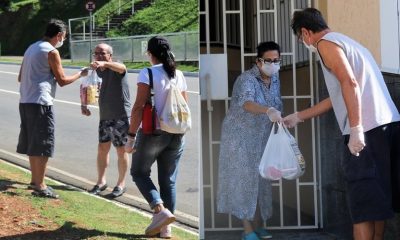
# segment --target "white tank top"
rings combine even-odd
[[[322,39],[335,43],[342,48],[354,73],[355,78],[359,85],[361,96],[361,103],[362,125],[365,132],[379,126],[393,122],[400,121],[400,115],[389,93],[381,72],[370,52],[360,44],[352,39],[342,34],[334,32],[330,32],[323,36]],[[322,60],[320,60],[323,71],[326,84],[338,123],[343,135],[350,133],[350,128],[347,110],[344,101],[341,90],[340,83],[336,77],[324,64]]]
[[[53,105],[53,100],[55,96],[56,88],[56,81],[49,65],[48,60],[48,53],[55,49],[49,42],[45,41],[39,41],[29,46],[24,55],[22,69],[21,73],[20,96],[20,103],[35,103],[47,106]]]

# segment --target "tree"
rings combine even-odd
[[[4,11],[8,11],[11,5],[11,0],[1,0],[0,3],[0,10]]]

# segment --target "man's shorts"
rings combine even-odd
[[[345,135],[346,153],[347,157],[343,159],[342,166],[345,178],[347,194],[347,198],[353,223],[358,223],[368,221],[380,221],[388,219],[394,216],[393,210],[399,210],[400,196],[399,197],[400,187],[400,121],[395,123],[387,124],[373,129],[365,133],[365,141],[366,145],[358,157],[351,154],[347,146],[349,135]]]
[[[22,154],[26,154],[29,156],[39,156],[52,157],[54,152],[54,126],[55,124],[54,119],[53,106],[46,106],[38,104],[28,103],[20,103],[19,105],[20,117],[21,121],[19,138],[17,148],[17,152]]]
[[[122,118],[114,120],[100,120],[99,127],[99,142],[102,143],[108,142],[112,141],[112,143],[115,147],[119,147],[124,146],[127,141],[127,135],[129,128],[129,121],[127,117]]]

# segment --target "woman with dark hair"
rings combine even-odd
[[[186,81],[181,71],[176,69],[175,61],[168,42],[165,38],[159,37],[153,37],[148,42],[148,52],[149,60],[152,65],[151,68],[141,70],[138,77],[138,86],[136,99],[132,110],[128,141],[125,148],[128,153],[133,152],[132,158],[131,173],[132,177],[138,188],[149,204],[154,211],[152,222],[147,228],[145,232],[146,236],[153,236],[159,233],[162,238],[171,238],[171,229],[170,225],[175,219],[173,213],[175,209],[176,199],[176,180],[178,168],[178,163],[183,151],[184,139],[184,135],[171,133],[161,130],[158,121],[156,124],[155,129],[152,134],[144,134],[143,129],[141,127],[142,115],[144,106],[150,95],[151,84],[154,92],[154,104],[156,112],[160,113],[165,104],[171,84],[175,84],[180,90],[183,97],[187,101],[186,89],[187,89]],[[159,192],[150,178],[151,166],[157,160],[158,174]]]
[[[270,234],[262,227],[262,220],[266,220],[272,216],[272,202],[271,183],[261,177],[258,171],[258,167],[272,127],[273,122],[282,121],[281,115],[282,103],[280,93],[279,71],[280,67],[280,46],[274,42],[263,42],[258,45],[256,63],[251,69],[242,73],[236,80],[233,88],[231,104],[228,112],[223,122],[220,148],[218,177],[217,212],[231,214],[242,220],[244,229],[243,240],[254,240],[271,238]]]

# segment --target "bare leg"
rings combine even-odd
[[[34,183],[36,188],[39,189],[43,189],[47,188],[47,187],[44,181],[45,174],[47,166],[48,158],[49,157],[37,156],[29,156],[29,160],[31,169],[31,174],[32,174],[31,178],[31,182]]]
[[[353,231],[354,239],[357,240],[373,240],[374,238],[374,222],[370,221],[366,222],[363,222],[355,224],[353,224]]]
[[[98,146],[97,164],[98,176],[97,185],[102,186],[107,183],[106,182],[105,171],[109,164],[109,153],[111,145],[111,142],[108,142],[104,143],[99,143]]]
[[[385,221],[375,221],[374,224],[374,240],[382,240],[384,239],[384,235]]]
[[[159,213],[161,211],[165,208],[163,204],[158,204],[153,208],[155,209],[153,209],[155,214]]]
[[[118,166],[119,176],[118,180],[117,185],[118,186],[122,188],[125,187],[125,179],[128,167],[129,156],[125,151],[123,145],[122,147],[118,147],[116,148],[118,157]]]
[[[262,221],[261,214],[259,206],[259,204],[257,204],[256,211],[254,217],[253,226],[254,230],[258,229],[258,228],[262,227]]]
[[[253,227],[252,226],[251,221],[247,220],[242,220],[243,225],[245,234],[248,234],[254,231]]]

